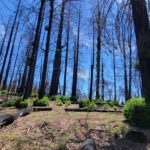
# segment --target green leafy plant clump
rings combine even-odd
[[[60,100],[56,100],[56,105],[58,106],[62,106],[63,104],[64,103]]]
[[[110,105],[108,104],[104,104],[103,107],[103,109],[107,110],[110,109]]]
[[[71,105],[71,100],[70,102],[69,100],[65,102],[65,106],[67,107]]]
[[[119,101],[115,100],[111,100],[108,102],[111,107],[115,106],[119,106]]]
[[[141,98],[134,98],[132,99],[131,99],[125,104],[124,109],[124,114],[125,118],[129,121],[130,124],[135,126],[142,127],[150,127],[150,104],[146,104],[145,99]]]
[[[10,100],[2,104],[2,107],[14,107],[16,102],[16,100]]]
[[[37,98],[38,97],[38,93],[32,92],[31,97],[33,98]]]
[[[26,108],[28,105],[28,101],[27,100],[23,100],[23,98],[21,97],[17,99],[15,103],[16,108],[22,109],[20,108]]]
[[[46,97],[44,97],[41,99],[37,99],[33,102],[33,106],[49,106],[49,98],[45,96]]]
[[[79,101],[79,108],[84,108],[88,106],[89,105],[91,101],[88,99],[83,99]]]
[[[96,99],[95,102],[95,104],[99,104],[99,105],[103,103],[103,100],[101,99]]]
[[[95,105],[94,101],[92,101],[84,108],[90,111],[91,110],[95,110],[96,108],[96,103]]]
[[[9,93],[7,90],[2,90],[0,93],[5,95]]]

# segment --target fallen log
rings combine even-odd
[[[51,111],[53,109],[50,107],[40,107],[36,106],[38,107],[32,107],[33,109],[33,111]]]
[[[104,112],[117,113],[123,113],[123,111],[121,110],[110,110],[100,109],[90,110],[83,108],[65,108],[65,111],[69,111],[82,112]]]
[[[33,111],[32,107],[28,107],[26,108],[25,108],[16,113],[15,116],[16,118],[28,115],[29,114]]]
[[[96,150],[96,145],[94,140],[90,138],[88,138],[88,140],[87,138],[81,146],[81,149],[79,150]]]
[[[13,115],[8,114],[6,115],[0,115],[0,127],[6,126],[14,122],[17,118]]]

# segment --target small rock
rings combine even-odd
[[[147,141],[146,136],[141,132],[135,131],[131,131],[126,134],[126,139],[127,139],[136,143],[146,143]]]
[[[79,150],[96,150],[96,145],[94,140],[90,138],[88,138],[88,140],[87,138],[81,146],[81,149]]]

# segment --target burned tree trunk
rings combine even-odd
[[[69,9],[69,13],[67,27],[67,36],[66,49],[65,62],[65,66],[64,79],[64,84],[63,91],[63,95],[66,95],[66,86],[67,74],[68,60],[68,56],[69,46],[70,32],[70,7]]]
[[[39,42],[40,40],[41,26],[43,19],[42,20],[44,7],[45,1],[46,0],[41,0],[41,4],[39,13],[38,18],[37,27],[36,27],[35,42],[34,40],[32,55],[30,61],[29,71],[27,81],[24,95],[24,99],[26,99],[30,96],[33,84],[33,81],[35,70],[36,61],[38,52]]]
[[[45,87],[46,81],[46,75],[47,71],[48,57],[49,53],[50,41],[52,26],[53,17],[54,9],[54,0],[50,1],[50,7],[51,11],[50,9],[49,23],[47,31],[48,30],[47,36],[46,47],[44,59],[43,70],[42,74],[41,83],[39,91],[39,97],[40,99],[44,97],[43,96],[45,95],[45,91],[46,85]]]
[[[61,70],[61,59],[62,55],[61,57],[62,53],[62,36],[64,21],[64,16],[65,10],[66,0],[63,0],[61,9],[60,20],[58,35],[57,40],[56,52],[55,55],[53,67],[53,71],[52,76],[50,89],[49,96],[56,95],[57,95],[59,85],[59,81]]]
[[[98,4],[98,11],[97,26],[97,33],[98,31],[97,40],[97,58],[96,62],[97,60],[96,71],[96,75],[97,73],[96,78],[96,99],[99,99],[100,97],[100,63],[101,49],[101,15],[99,3]]]
[[[21,17],[21,11],[20,14],[18,22],[15,33],[13,41],[13,43],[10,54],[7,67],[6,72],[5,79],[4,77],[3,85],[2,89],[5,90],[7,87],[7,80],[8,78],[11,65],[12,58],[15,44],[18,31]]]
[[[1,84],[3,76],[4,70],[6,64],[6,60],[9,52],[10,44],[11,46],[11,41],[12,39],[15,26],[17,17],[18,15],[21,3],[21,0],[19,0],[19,2],[17,8],[17,9],[14,20],[10,34],[7,47],[6,50],[6,51],[3,62],[0,74],[0,84]]]
[[[141,74],[142,80],[142,92],[147,102],[150,102],[150,27],[148,15],[146,5],[145,0],[130,0],[132,7],[133,17],[135,29],[137,44],[138,52],[140,67]]]
[[[6,39],[6,37],[8,33],[8,28],[10,23],[10,19],[9,19],[7,24],[4,37],[2,43],[0,50],[0,57],[1,57],[3,50]]]
[[[8,90],[9,92],[11,90],[11,86],[13,79],[15,70],[18,57],[21,44],[22,38],[21,36],[20,40],[17,51],[17,53],[14,64],[12,74],[11,76],[9,85]]]
[[[94,70],[94,66],[95,60],[94,62],[95,56],[95,41],[94,43],[95,39],[95,35],[94,32],[95,34],[94,25],[94,20],[93,22],[93,49],[92,56],[91,69],[91,75],[90,84],[90,88],[89,99],[92,100],[93,92],[93,80]]]
[[[77,88],[78,74],[78,69],[79,59],[79,55],[80,41],[80,33],[81,19],[81,13],[79,9],[79,16],[78,27],[77,42],[77,44],[75,41],[75,46],[76,44],[75,49],[75,53],[74,64],[73,79],[72,90],[72,94],[71,95],[72,99],[76,101],[77,99]]]

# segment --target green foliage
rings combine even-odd
[[[111,107],[115,106],[119,106],[119,101],[115,100],[111,100],[110,99],[109,104]]]
[[[102,104],[103,102],[103,100],[101,99],[96,99],[95,102],[95,104]]]
[[[33,98],[37,98],[38,97],[38,93],[32,92],[31,97]]]
[[[26,108],[28,105],[28,101],[27,100],[23,100],[23,98],[21,97],[17,99],[15,104],[16,108],[20,108],[18,109],[22,108]]]
[[[60,100],[56,100],[56,105],[58,106],[62,106],[63,104],[64,103]]]
[[[16,100],[10,100],[8,101],[3,103],[2,106],[3,107],[14,107],[16,102]]]
[[[113,108],[116,112],[118,109],[118,107],[117,106],[113,106]]]
[[[3,90],[2,89],[1,94],[5,94],[5,95],[9,93],[7,90]]]
[[[45,96],[46,97],[44,97],[41,99],[36,99],[33,103],[34,106],[49,106],[49,98]]]
[[[119,125],[116,125],[116,126],[112,128],[108,131],[110,136],[112,136],[116,138],[119,138],[120,136],[124,136],[128,131],[129,130],[127,125],[123,124]]]
[[[66,102],[70,100],[67,96],[60,96],[60,100],[65,104]]]
[[[88,99],[83,99],[79,101],[79,108],[84,108],[90,104],[90,100]]]
[[[85,109],[90,110],[95,110],[96,108],[96,103],[95,105],[94,101],[91,101],[86,107],[85,105]]]
[[[103,107],[103,109],[107,110],[110,109],[110,105],[108,104],[104,104]]]
[[[66,145],[62,143],[59,143],[58,146],[58,150],[67,150]]]
[[[124,115],[126,118],[132,125],[140,127],[150,127],[150,105],[145,103],[145,100],[141,98],[134,98],[132,99],[131,99],[125,104],[124,109]]]
[[[69,100],[65,102],[65,105],[66,107],[71,105],[71,100],[70,102]]]

